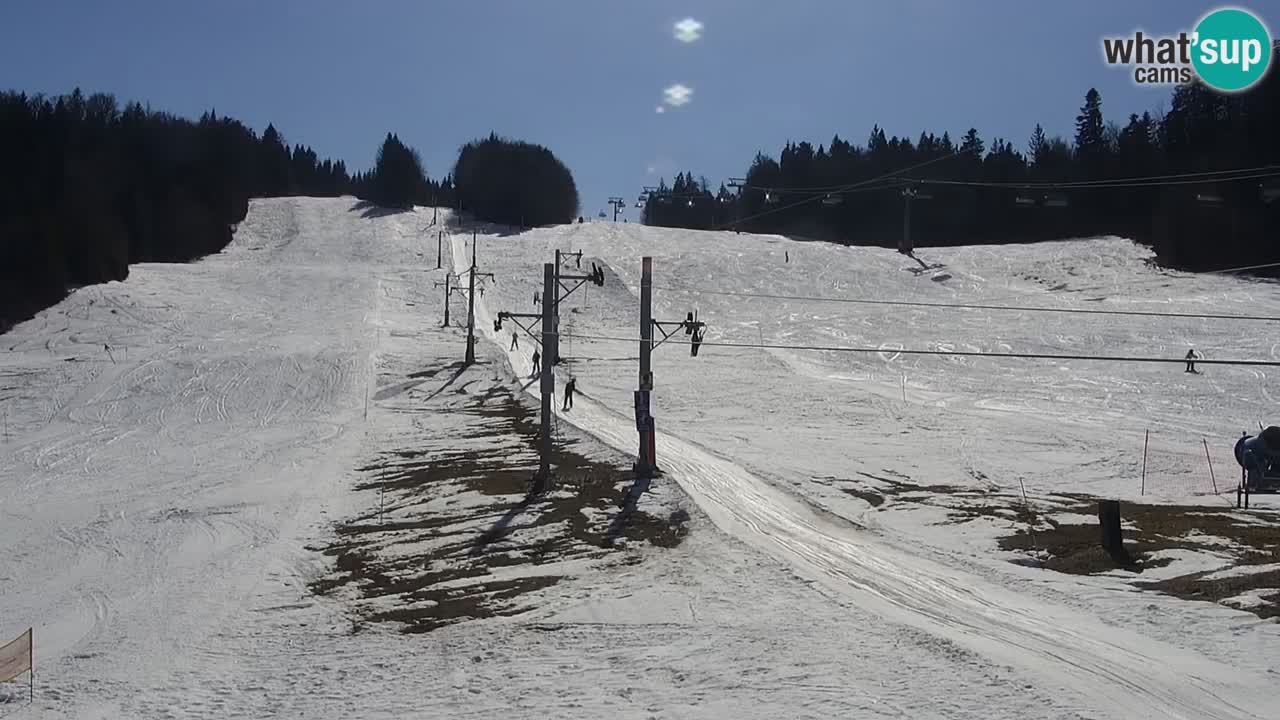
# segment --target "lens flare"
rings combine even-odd
[[[704,25],[700,22],[690,17],[680,21],[674,25],[674,37],[678,40],[685,43],[692,43],[700,39]]]
[[[664,102],[673,107],[679,107],[690,102],[693,94],[693,89],[678,83],[669,87],[664,90]]]

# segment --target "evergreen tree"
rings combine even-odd
[[[1085,103],[1076,119],[1075,152],[1082,166],[1085,179],[1099,179],[1103,177],[1108,149],[1101,107],[1101,97],[1097,90],[1091,88],[1085,96]]]
[[[403,144],[395,134],[388,133],[379,149],[370,181],[368,199],[381,207],[409,209],[413,207],[415,200],[421,197],[426,180],[421,161],[416,151]]]
[[[257,194],[268,197],[291,195],[292,185],[290,174],[290,154],[284,138],[272,124],[268,124],[261,141],[260,164],[259,176],[261,181]]]
[[[500,138],[492,132],[488,138],[471,142],[461,148],[452,176],[452,189],[464,209],[472,212],[477,218],[522,227],[571,222],[579,214],[579,199],[576,184],[570,171],[549,149],[539,145]]]
[[[1028,153],[1032,162],[1037,164],[1041,162],[1046,151],[1048,141],[1041,125],[1037,123],[1028,144]]]

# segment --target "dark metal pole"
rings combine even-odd
[[[550,460],[552,451],[551,425],[553,396],[555,387],[553,368],[550,358],[557,343],[554,321],[554,310],[552,304],[544,303],[542,315],[542,345],[544,356],[541,366],[541,408],[540,463],[535,492],[543,492],[550,488],[551,482]],[[555,283],[556,269],[550,264],[544,264],[544,298],[549,296]]]
[[[554,329],[557,334],[560,320],[559,308],[560,294],[559,296],[560,284],[561,252],[558,248],[555,252],[554,275],[553,279],[552,296],[553,300],[552,304]],[[559,363],[558,342],[550,354],[550,361],[553,365]],[[544,301],[547,296],[544,293]]]
[[[469,273],[468,310],[468,333],[465,360],[465,364],[469,365],[475,362],[474,312],[476,261],[476,245],[475,234],[473,230],[473,239],[472,248],[473,252],[472,263]]]
[[[648,440],[652,433],[650,401],[653,382],[651,367],[652,337],[653,328],[652,317],[652,257],[646,256],[642,258],[642,270],[640,304],[640,326],[639,410],[643,416],[638,417],[640,442],[638,457],[637,474],[643,478],[651,475],[655,465],[654,458],[650,457],[650,449],[653,444]]]
[[[442,236],[443,232],[438,230],[438,250],[437,269],[442,269]]]
[[[910,217],[912,193],[909,188],[904,194],[904,212],[903,235],[902,243],[899,249],[902,254],[909,254],[913,252],[910,233]]]

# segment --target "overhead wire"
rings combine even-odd
[[[809,195],[801,200],[740,218],[713,228],[721,229],[790,209],[836,194],[897,188],[907,184],[924,184],[1033,189],[1051,189],[1149,187],[1263,179],[1280,176],[1280,166],[1274,166],[1065,183],[999,183],[918,179],[902,177],[906,173],[971,152],[965,149],[864,180],[839,186],[784,189],[747,185],[740,187]],[[854,303],[870,305],[951,309],[979,309],[1024,312],[1039,312],[1273,322],[1280,318],[1270,316],[1113,310],[1086,308],[1057,308],[1006,306],[972,303],[933,303],[917,301],[893,301],[698,290],[685,290],[693,293],[805,301]],[[1179,363],[1186,358],[1146,358],[1134,356],[1095,356],[1043,353],[998,353],[930,350],[887,350],[880,348],[723,343],[703,340],[700,344],[712,347],[734,347],[871,353],[926,354],[949,356],[1001,357],[1039,359]],[[1226,274],[1278,267],[1280,263],[1265,263],[1211,271],[1203,274]],[[1280,361],[1212,360],[1199,359],[1206,364],[1280,366]],[[579,336],[585,339],[628,341],[632,339],[604,336]],[[682,288],[654,288],[679,292]],[[1075,289],[1103,289],[1108,286]]]
[[[894,178],[898,177],[905,173],[925,167],[973,152],[973,150],[959,150],[953,153],[880,175],[875,177],[845,185],[839,192],[843,193]],[[748,216],[717,226],[711,229],[721,229],[796,207],[822,198],[831,193],[816,191],[812,196],[802,200]],[[869,189],[876,190],[901,184],[897,183]]]
[[[1224,183],[1280,177],[1280,169],[1266,172],[1257,172],[1245,175],[1237,175],[1207,179],[1157,180],[1145,181],[1084,181],[1071,183],[1031,184],[1023,182],[998,182],[931,179],[913,179],[909,181],[915,184],[928,185],[1001,188],[1031,190],[1072,190],[1177,186],[1184,185],[1202,185],[1212,183]]]
[[[923,307],[947,309],[977,309],[1010,311],[1063,313],[1201,319],[1280,322],[1280,316],[1212,314],[1126,310],[1112,310],[1088,308],[1064,308],[996,305],[973,303],[947,303],[920,301],[879,300],[859,298],[846,298],[826,296],[814,296],[705,290],[664,286],[654,286],[654,290],[685,292],[699,294],[800,301],[907,307]]]
[[[1266,269],[1280,268],[1280,261],[1261,264],[1195,272],[1189,274],[1196,275],[1231,274]],[[1131,281],[1126,281],[1122,284],[1126,290],[1137,286],[1160,282],[1167,282],[1170,278],[1165,276]],[[1024,292],[1022,293],[1008,294],[989,299],[988,302],[998,302],[1007,299],[1014,299],[1031,296],[1031,293]],[[1114,285],[1093,285],[1071,289],[1075,292],[1082,292],[1111,289]]]
[[[743,184],[741,188],[773,193],[806,196],[800,200],[712,227],[718,230],[796,207],[823,198],[855,192],[893,189],[906,184],[1046,190],[1154,187],[1233,182],[1280,177],[1280,166],[1273,165],[1223,170],[1079,181],[1045,182],[1041,181],[1003,182],[954,180],[902,177],[907,173],[975,150],[957,150],[956,152],[863,180],[841,185],[804,187],[796,188]],[[704,193],[684,193],[663,192],[651,194],[659,198],[685,198],[706,197]]]
[[[1236,181],[1280,176],[1280,166],[1271,165],[1236,169],[1160,175],[1067,183],[999,183],[918,179],[900,177],[905,173],[970,152],[965,149],[864,180],[838,186],[801,188],[768,188],[751,184],[740,187],[809,195],[802,200],[731,221],[711,228],[721,229],[796,207],[835,194],[873,191],[895,188],[908,184],[926,184],[1033,189],[1055,189],[1158,186],[1165,185],[1200,184],[1217,181]],[[1151,311],[1114,311],[1094,309],[1020,308],[979,305],[956,305],[789,296],[775,296],[779,299],[854,302],[869,304],[935,307],[971,307],[976,309],[1013,310],[1041,312],[1074,312],[1084,314],[1181,317],[1190,318],[1263,321],[1276,321],[1275,317],[1177,313],[1162,313]],[[1225,274],[1278,267],[1280,262],[1255,265],[1206,272],[1200,274]],[[1106,289],[1107,285],[1074,289],[1077,290]],[[709,294],[739,294],[721,292],[697,291]],[[668,193],[665,197],[678,197]]]
[[[840,352],[888,355],[917,355],[1033,359],[1150,363],[1189,363],[1186,357],[1172,358],[1135,356],[1131,355],[1094,355],[1039,353],[995,352],[866,347],[750,343],[733,343],[701,340],[699,346],[755,349]],[[1280,367],[1280,360],[1218,359],[1197,358],[1193,362],[1210,365],[1257,366]],[[643,342],[642,338],[601,335],[577,335],[578,339],[623,342]],[[690,341],[673,339],[665,341],[680,345],[691,345]]]
[[[1030,189],[1045,189],[1078,187],[1152,182],[1198,178],[1197,183],[1207,183],[1214,182],[1218,176],[1229,179],[1235,176],[1247,175],[1251,176],[1258,175],[1265,177],[1280,176],[1280,165],[1267,165],[1248,168],[1153,175],[1078,181],[1034,181],[990,183],[959,181],[950,182],[968,184],[979,184],[1002,187],[1016,187]],[[842,185],[815,187],[797,187],[793,188],[747,184],[743,184],[742,188],[771,192],[785,193],[836,192],[847,186]],[[902,182],[921,183],[939,183],[944,181],[922,178],[904,178]]]
[[[1280,262],[1265,263],[1196,272],[1191,274],[1195,275],[1232,274],[1267,269],[1280,268]],[[1033,292],[1019,292],[1000,295],[987,299],[988,303],[1002,302],[1006,300],[1014,300],[1033,297]],[[1126,290],[1139,286],[1161,282],[1168,282],[1170,278],[1165,276],[1131,281],[1126,281],[1122,284]],[[1072,292],[1081,292],[1113,289],[1114,285],[1094,285],[1072,288]]]
[[[665,286],[655,286],[655,290],[699,293],[703,294],[759,296],[763,298],[814,301],[848,302],[852,304],[876,305],[883,308],[864,317],[882,317],[896,306],[920,306],[940,309],[965,308],[997,310],[1138,316],[1153,317],[1171,317],[1181,319],[1232,320],[1268,322],[1280,321],[1280,317],[1249,315],[1170,313],[1154,311],[1130,311],[1087,308],[1053,308],[995,305],[990,302],[1030,297],[1029,292],[994,298],[987,303],[931,303],[920,301],[894,301],[866,300],[855,298],[818,297],[761,293],[756,294],[698,290]],[[1280,267],[1280,262],[1275,262],[1217,269],[1205,274],[1228,274]],[[1125,284],[1126,288],[1146,283],[1168,281],[1165,277],[1140,280]],[[1097,285],[1076,290],[1105,289],[1111,286]]]

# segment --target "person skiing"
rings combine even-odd
[[[789,251],[784,251],[784,256],[786,264],[787,263],[789,263]]]
[[[1200,357],[1193,348],[1188,351],[1184,359],[1187,361],[1185,372],[1190,373],[1198,374],[1198,372],[1195,368],[1194,361]]]
[[[562,410],[566,411],[572,408],[573,404],[573,396],[576,389],[576,378],[570,378],[565,386],[565,398]]]
[[[537,377],[540,371],[540,354],[536,349],[532,356],[532,370],[531,377]]]
[[[533,301],[534,305],[538,305],[540,300],[540,293],[536,291],[535,291],[533,295]]]
[[[514,330],[512,333],[512,341],[511,345],[509,349],[512,350],[518,349],[518,335]]]

